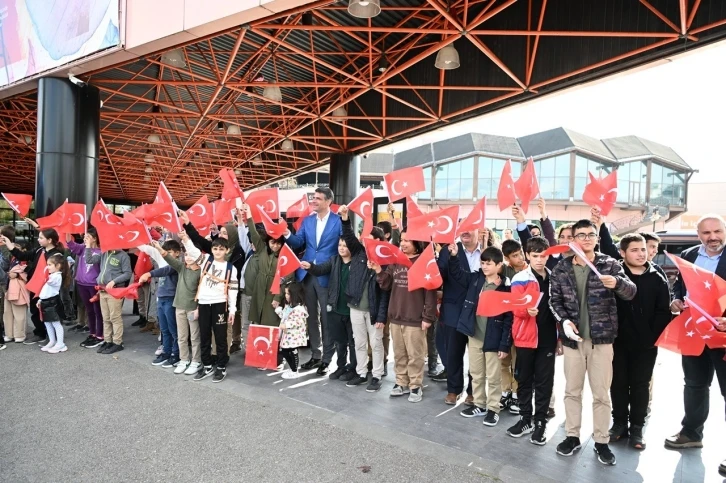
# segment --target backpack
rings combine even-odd
[[[210,268],[214,260],[212,255],[209,255],[202,268],[201,274],[200,275],[198,289],[195,297],[195,301],[198,301],[199,294],[205,275],[207,275]],[[212,278],[217,279],[216,281],[224,283],[224,291],[225,297],[227,297],[229,285],[229,282],[231,277],[233,265],[230,261],[226,261],[226,270],[224,279],[218,279],[210,274],[209,277]]]

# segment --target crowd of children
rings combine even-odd
[[[181,211],[182,232],[156,234],[159,240],[138,250],[148,257],[149,265],[135,272],[128,252],[121,250],[104,251],[92,227],[81,240],[66,239],[75,275],[54,229],[39,231],[37,249],[21,250],[11,226],[0,228],[4,304],[4,343],[40,344],[42,350],[54,355],[67,350],[62,321],[66,319],[61,293],[70,289],[85,310],[87,337],[80,346],[108,355],[124,349],[123,301],[108,292],[137,280],[142,284],[153,283],[160,342],[152,363],[199,381],[211,376],[214,383],[225,380],[230,354],[238,351],[249,323],[280,327],[278,366],[284,379],[300,378],[303,370],[325,375],[335,353],[338,367],[328,376],[351,387],[365,385],[368,392],[379,391],[386,372],[391,337],[395,376],[389,395],[417,403],[423,399],[424,369],[428,358],[431,380],[446,383],[445,405],[464,401],[463,418],[481,417],[485,426],[496,426],[504,409],[520,417],[506,432],[515,439],[529,434],[531,443],[545,445],[548,420],[553,417],[555,357],[563,355],[566,386],[564,395],[566,438],[555,449],[561,456],[571,456],[581,447],[580,434],[583,388],[586,374],[592,391],[595,451],[601,464],[616,464],[609,443],[626,437],[636,449],[645,449],[644,427],[657,351],[655,341],[671,320],[671,298],[666,274],[652,262],[659,239],[653,234],[627,234],[616,247],[596,208],[591,218],[560,226],[556,236],[541,199],[539,225],[528,225],[520,208],[513,207],[519,241],[507,232],[502,243],[491,229],[463,231],[455,244],[433,246],[442,283],[439,290],[409,289],[409,267],[401,262],[382,266],[367,257],[363,238],[395,244],[410,262],[415,262],[429,245],[412,239],[393,219],[373,227],[370,233],[355,234],[346,205],[331,213],[332,191],[319,187],[311,204],[313,211],[297,231],[274,239],[252,220],[249,206],[238,210],[236,222],[220,227],[217,237],[203,237]],[[539,292],[538,305],[485,317],[477,313],[480,297],[487,292],[511,293],[511,298]],[[300,255],[302,269],[282,281],[283,294],[272,294],[280,250],[286,243]],[[44,262],[49,276],[36,296],[26,286]],[[548,255],[551,245],[575,243],[579,250]],[[300,365],[299,348],[311,347],[311,359]],[[689,447],[683,436],[676,435],[672,447]],[[33,335],[26,334],[26,312],[33,323]],[[140,319],[151,320],[148,308]],[[437,370],[439,355],[444,370]]]

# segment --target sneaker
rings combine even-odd
[[[410,391],[408,387],[404,387],[400,386],[397,384],[395,384],[390,393],[390,397],[398,397],[403,396],[410,393]]]
[[[286,379],[287,380],[292,379],[296,379],[302,376],[300,374],[298,371],[294,371],[294,373],[291,369],[287,369],[281,375],[282,379]]]
[[[120,351],[124,350],[124,348],[123,344],[111,344],[107,349],[103,351],[103,354],[113,354]]]
[[[421,402],[422,400],[423,394],[423,390],[419,387],[420,388],[415,388],[410,390],[410,393],[408,399],[409,402],[414,403]]]
[[[212,366],[200,366],[193,380],[196,381],[200,381],[213,374],[214,370]]]
[[[726,460],[725,460],[721,462],[719,466],[718,471],[720,475],[726,477]]]
[[[3,339],[4,342],[12,342],[14,339],[10,337],[4,336]]]
[[[85,345],[85,348],[95,348],[103,344],[105,342],[101,339],[98,339],[94,337],[93,336],[93,341],[90,342]]]
[[[226,367],[225,368],[221,368],[217,367],[215,370],[212,382],[217,383],[222,382],[225,378],[227,374]]]
[[[546,421],[535,421],[534,426],[534,430],[530,439],[530,443],[541,446],[545,445],[547,441],[546,438]]]
[[[0,343],[0,350],[3,350],[7,348],[7,345],[3,343]]]
[[[514,415],[519,415],[520,413],[520,409],[518,401],[518,399],[513,397],[509,406],[509,412]]]
[[[338,367],[335,371],[330,374],[329,375],[329,379],[334,380],[338,380],[346,371],[347,370],[343,367]]]
[[[614,422],[613,425],[609,431],[610,442],[615,442],[628,437],[628,425],[624,423],[618,422]]]
[[[357,386],[362,385],[368,382],[367,377],[358,375],[358,374],[353,373],[356,375],[346,383],[347,388],[348,387],[353,387]]]
[[[488,409],[487,413],[484,418],[483,423],[484,425],[492,427],[497,425],[499,419],[499,415],[493,411],[489,410]]]
[[[233,342],[230,347],[229,352],[230,355],[235,353],[241,351],[241,343],[239,342]]]
[[[145,317],[141,317],[133,323],[132,322],[131,326],[136,327],[142,327],[146,325],[148,323]]]
[[[44,346],[50,343],[50,341],[47,337],[37,343],[39,344],[37,345]]]
[[[312,369],[318,367],[321,363],[321,359],[312,358],[305,363],[301,365],[301,369],[306,370]]]
[[[173,370],[174,374],[183,374],[188,368],[190,364],[190,361],[179,361],[176,365],[176,367],[174,371]]]
[[[16,343],[23,343],[25,340],[25,338],[17,338],[13,341]]]
[[[326,374],[328,370],[329,364],[324,362],[321,362],[316,372],[317,375],[322,376]]]
[[[96,340],[96,338],[92,336],[88,336],[84,341],[80,343],[80,347],[86,347],[86,345]]]
[[[76,324],[71,330],[75,332],[82,332],[84,329],[86,327],[80,324]]]
[[[567,436],[565,440],[558,445],[556,449],[557,454],[564,456],[572,456],[575,452],[581,448],[581,444],[579,438],[570,436]]]
[[[154,354],[155,356],[159,356],[163,354],[163,346],[161,345],[160,344]]]
[[[101,345],[98,347],[97,352],[98,353],[100,354],[104,352],[110,345],[114,345],[111,343],[103,341]]]
[[[518,422],[507,430],[507,434],[515,438],[519,438],[525,435],[533,432],[534,427],[531,420],[521,418]]]
[[[356,377],[357,377],[357,373],[353,370],[347,370],[338,378],[342,381],[348,382],[352,380]]]
[[[433,379],[433,378],[438,377],[444,376],[445,379],[446,375],[446,371],[445,369],[439,370],[438,367],[433,367],[435,368],[430,368],[428,372],[428,376]]]
[[[65,344],[59,345],[57,344],[46,351],[51,354],[56,354],[58,353],[67,351],[67,347]]]
[[[56,343],[54,342],[49,342],[42,347],[41,346],[41,351],[47,352],[48,351],[56,345]]]
[[[180,359],[177,355],[172,355],[163,365],[162,363],[162,368],[169,368],[176,367],[178,363],[179,365]]]
[[[508,410],[512,400],[511,395],[507,394],[506,395],[502,395],[499,405],[500,405],[500,410]]]
[[[595,451],[598,457],[598,461],[603,464],[612,466],[616,464],[616,460],[615,457],[609,448],[608,444],[599,443],[595,443],[594,451]]]
[[[431,376],[430,375],[430,379],[435,382],[447,382],[447,380],[448,376],[446,371],[445,369],[438,374]]]
[[[681,433],[678,433],[673,436],[666,438],[665,442],[665,446],[672,449],[700,448],[704,447],[702,441],[694,440],[691,439]]]
[[[460,415],[467,418],[484,417],[487,415],[487,410],[476,406],[467,407],[467,408],[460,412]]]
[[[643,435],[643,427],[634,425],[630,427],[629,436],[629,442],[630,446],[634,448],[639,450],[643,450],[647,447]]]
[[[553,407],[549,407],[551,408],[548,408],[547,416],[546,416],[548,420],[552,419],[556,417],[555,409]]]
[[[201,364],[198,362],[191,362],[187,368],[184,372],[184,375],[195,375],[199,371]]]
[[[23,344],[28,345],[32,345],[40,342],[44,340],[45,339],[41,337],[35,335],[31,337],[26,339],[23,343]]]
[[[156,366],[160,366],[167,362],[169,360],[169,356],[165,354],[161,353],[163,354],[159,354],[152,362],[152,365]]]
[[[381,383],[380,379],[372,377],[365,391],[371,393],[379,391],[381,387]]]

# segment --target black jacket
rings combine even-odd
[[[367,257],[364,247],[356,237],[351,225],[350,219],[346,220],[341,220],[343,236],[352,257],[346,293],[348,303],[355,308],[359,307],[364,285],[368,285],[368,294],[369,310],[371,318],[371,324],[386,322],[390,295],[389,291],[382,290],[376,280],[375,272],[367,268]],[[307,271],[313,275],[331,274],[328,289],[328,304],[335,306],[339,296],[339,289],[340,257],[336,255],[323,264],[315,265],[311,264],[311,268]]]
[[[644,274],[634,275],[624,263],[623,267],[626,275],[637,287],[636,295],[630,302],[616,297],[618,316],[618,334],[615,344],[619,345],[624,344],[629,348],[634,350],[652,348],[659,337],[671,320],[669,286],[666,278],[656,269],[654,265],[648,262]]]
[[[595,249],[617,260],[622,260],[622,257],[620,253],[619,246],[614,243],[610,231],[603,222],[600,228],[600,237],[599,250]],[[664,270],[658,265],[650,262],[655,270],[661,274],[667,281],[668,277]]]
[[[462,308],[467,292],[468,288],[461,279],[450,275],[450,263],[451,255],[445,246],[440,252],[437,262],[438,267],[443,280],[443,294],[441,303],[439,321],[448,326],[453,328],[457,327]],[[460,266],[464,270],[469,271],[469,263],[465,253],[463,245],[459,241],[457,257]]]

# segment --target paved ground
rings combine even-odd
[[[706,428],[705,449],[678,452],[663,449],[662,438],[676,431],[682,414],[682,376],[678,356],[662,352],[657,366],[654,410],[646,434],[649,445],[641,454],[620,443],[612,446],[618,460],[617,467],[604,467],[594,458],[589,411],[583,412],[583,448],[574,458],[557,457],[554,446],[564,437],[562,399],[564,380],[559,366],[556,387],[558,416],[548,426],[548,445],[540,447],[506,436],[506,428],[517,420],[513,415],[503,415],[497,428],[489,428],[458,415],[458,410],[443,405],[445,386],[425,380],[424,401],[418,405],[387,397],[393,379],[389,375],[381,392],[374,394],[311,374],[295,381],[283,381],[277,374],[245,368],[241,354],[234,354],[226,381],[213,385],[210,378],[199,383],[150,364],[156,344],[155,338],[130,327],[127,317],[126,351],[108,357],[78,347],[81,335],[70,335],[68,352],[54,356],[40,353],[37,347],[12,345],[0,353],[2,420],[0,427],[0,481],[222,481],[491,481],[646,482],[724,482],[715,469],[726,454],[724,444],[723,400],[712,390],[712,413]]]

